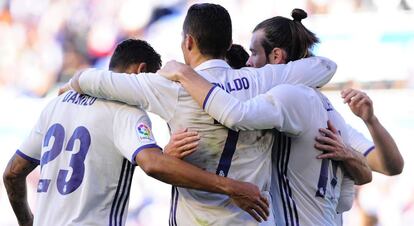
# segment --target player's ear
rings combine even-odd
[[[269,63],[272,64],[282,64],[286,63],[286,60],[287,56],[286,51],[281,48],[273,48],[273,49],[269,55]]]
[[[143,62],[141,63],[139,63],[135,73],[138,74],[143,72],[147,72],[147,64]]]
[[[185,48],[189,51],[191,51],[194,47],[195,41],[193,37],[191,35],[187,34],[186,33],[185,42]]]
[[[142,62],[138,63],[134,63],[129,65],[126,69],[122,70],[118,71],[122,73],[133,74],[138,74],[142,72],[146,72],[146,63],[141,63]]]

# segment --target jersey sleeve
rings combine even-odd
[[[132,105],[138,106],[138,107],[154,113],[162,117],[164,120],[169,121],[173,116],[178,101],[179,85],[166,79],[161,76],[151,73],[142,73],[137,75],[129,74],[116,73],[109,71],[94,69],[90,69],[83,72],[79,79],[79,84],[83,92],[89,95],[110,100],[118,101]]]
[[[349,143],[351,146],[355,151],[359,152],[365,156],[367,156],[375,147],[373,142],[369,140],[361,133],[352,127],[348,124],[346,124],[346,128],[349,135]]]
[[[336,71],[337,67],[336,63],[328,59],[323,57],[316,56],[293,61],[286,64],[269,64],[259,69],[258,84],[262,90],[266,91],[273,87],[277,85],[284,84],[291,84],[295,85],[300,84],[311,87],[315,88],[321,87],[327,83],[331,80]]]
[[[354,181],[347,176],[344,176],[341,185],[340,195],[336,209],[337,213],[342,213],[348,211],[352,208],[353,203],[355,194]]]
[[[43,137],[45,132],[43,126],[45,122],[44,122],[46,113],[44,109],[35,125],[32,129],[29,134],[22,143],[19,148],[16,152],[16,154],[25,159],[31,162],[38,164],[40,164]]]
[[[247,101],[243,102],[227,93],[223,90],[217,87],[213,87],[204,105],[205,111],[222,124],[227,127],[236,130],[251,130],[270,129],[275,128],[282,132],[285,132],[291,135],[298,136],[305,128],[306,123],[303,108],[306,103],[304,99],[296,96],[302,91],[298,88],[291,85],[281,85],[273,88],[266,93],[257,96]]]
[[[135,158],[138,153],[146,148],[157,148],[161,149],[157,144],[152,133],[150,120],[146,113],[138,109],[128,106],[122,106],[117,112],[115,116],[113,125],[114,143],[117,148],[125,158],[129,159],[132,163],[136,164]]]

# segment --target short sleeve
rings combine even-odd
[[[42,113],[36,124],[22,143],[19,148],[16,152],[16,154],[25,159],[29,161],[34,163],[39,164],[40,162],[42,147],[42,143],[44,132],[42,128],[43,124],[44,113]]]
[[[373,142],[369,140],[361,133],[352,127],[348,124],[346,125],[349,136],[349,142],[351,146],[355,151],[359,152],[365,156],[367,156],[375,147]]]
[[[136,108],[129,106],[125,105],[118,110],[115,116],[113,125],[114,143],[117,148],[125,158],[129,159],[132,163],[136,164],[135,159],[136,155],[141,151],[147,148],[157,148],[161,149],[157,144],[154,138],[151,128],[151,123],[148,115],[144,112]]]
[[[353,204],[355,194],[354,181],[348,177],[344,175],[341,186],[340,195],[338,202],[337,208],[336,209],[337,213],[342,213],[347,211],[351,209]]]

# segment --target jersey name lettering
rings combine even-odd
[[[216,85],[224,90],[228,93],[235,92],[233,91],[245,90],[249,89],[250,85],[248,79],[245,77],[241,77],[243,78],[237,78],[230,82],[226,82],[226,84],[215,83],[211,83],[215,85]]]
[[[76,92],[72,91],[69,91],[65,96],[62,101],[62,102],[71,103],[79,105],[88,106],[92,105],[96,100],[97,99],[96,97],[92,97],[85,94],[80,94]]]

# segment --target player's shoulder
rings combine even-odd
[[[117,117],[127,117],[144,118],[148,118],[148,117],[147,113],[143,110],[135,106],[133,106],[121,103],[115,102],[116,103],[112,103]]]
[[[112,117],[120,115],[127,116],[127,115],[142,116],[146,116],[146,112],[142,110],[135,106],[129,105],[125,103],[116,101],[109,100],[98,98],[96,98],[90,110],[92,112],[96,112],[100,113],[104,117]]]
[[[68,95],[69,92],[73,92],[74,91],[69,91],[65,93],[50,99],[42,110],[41,113],[41,117],[43,117],[47,116],[47,115],[52,113],[54,110],[59,104],[66,95]]]

